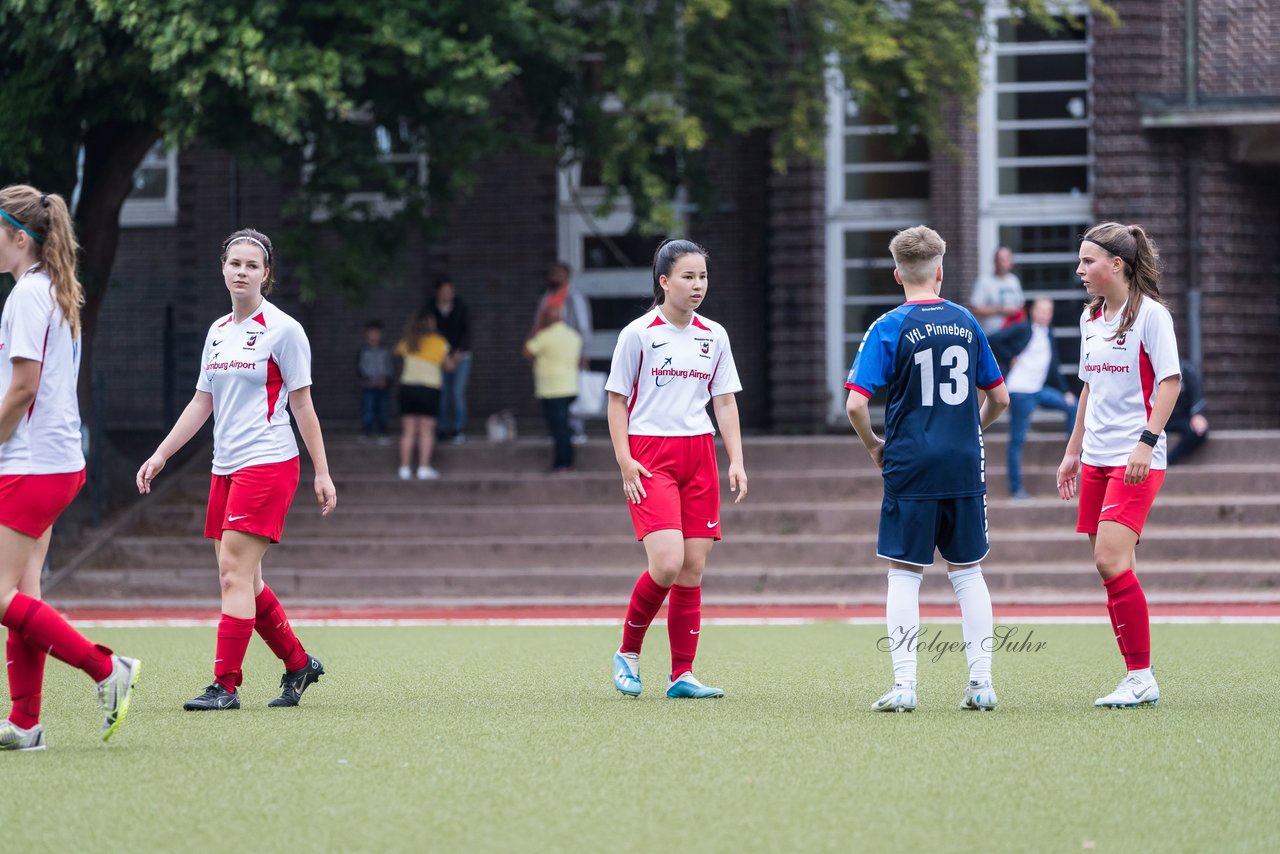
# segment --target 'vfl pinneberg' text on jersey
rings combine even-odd
[[[1081,317],[1081,354],[1079,376],[1089,387],[1081,462],[1095,466],[1125,466],[1148,422],[1159,382],[1181,372],[1173,322],[1169,311],[1155,299],[1143,298],[1133,325],[1123,336],[1115,336],[1123,317],[1123,305],[1108,322],[1101,312],[1091,316],[1087,308]],[[1166,469],[1166,436],[1162,432],[1152,455],[1151,469]]]
[[[864,335],[845,387],[869,398],[884,386],[887,392],[883,478],[885,492],[893,497],[910,499],[963,497],[986,493],[978,388],[989,389],[1002,384],[1003,378],[980,325],[968,310],[947,300],[908,302],[881,316]]]
[[[13,358],[40,362],[40,378],[36,397],[8,440],[0,445],[0,475],[55,474],[78,472],[84,469],[77,390],[81,348],[80,338],[73,336],[56,300],[50,278],[43,272],[32,269],[19,278],[4,305],[0,328],[0,399],[7,393],[13,381]]]
[[[628,434],[644,436],[691,436],[715,433],[706,406],[712,397],[739,392],[742,388],[733,358],[728,335],[721,325],[695,313],[689,325],[681,330],[669,323],[656,307],[621,330],[605,389],[628,397]]]
[[[287,409],[288,393],[311,385],[311,350],[304,331],[298,322],[264,299],[259,310],[238,324],[232,314],[213,323],[206,339],[202,367],[197,380],[197,390],[212,393],[215,424],[213,474],[226,475],[248,466],[287,461],[299,454]]]

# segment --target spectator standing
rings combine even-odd
[[[394,360],[390,350],[383,341],[384,328],[381,320],[369,320],[364,327],[364,343],[359,351],[357,369],[361,390],[361,440],[375,439],[380,444],[388,443],[389,391],[394,375]]]
[[[583,343],[580,333],[562,321],[560,309],[554,306],[548,306],[539,325],[541,329],[525,342],[523,354],[534,362],[535,394],[541,404],[548,429],[553,441],[553,462],[550,470],[552,474],[567,473],[573,471],[574,453],[569,418],[569,408],[578,395],[578,371]]]
[[[1020,279],[1013,273],[1014,257],[1010,247],[1000,246],[994,257],[994,273],[980,277],[973,288],[970,307],[988,336],[1004,327],[1020,320],[1025,313],[1025,298]]]
[[[451,360],[444,368],[437,434],[440,439],[459,444],[464,443],[467,412],[466,396],[471,367],[470,319],[468,306],[456,293],[456,287],[449,275],[443,274],[437,277],[433,301],[430,306],[438,331],[448,342]]]
[[[548,272],[548,289],[540,302],[534,317],[534,325],[530,333],[531,337],[537,330],[537,325],[546,308],[553,306],[559,309],[562,321],[579,333],[583,343],[584,351],[593,334],[593,322],[589,300],[580,292],[573,288],[571,268],[567,263],[561,261],[551,266]],[[579,444],[586,441],[585,424],[581,417],[570,415],[570,425],[574,444]],[[579,366],[584,369],[588,367],[588,360],[584,355],[579,358]]]
[[[1011,425],[1007,457],[1010,496],[1016,501],[1028,501],[1033,497],[1024,490],[1021,477],[1021,453],[1027,437],[1032,416],[1037,407],[1053,409],[1065,414],[1065,431],[1068,437],[1075,424],[1076,400],[1060,371],[1060,362],[1052,336],[1053,302],[1045,297],[1033,302],[1028,319],[995,333],[989,341],[1005,376],[1010,398]]]
[[[410,464],[416,439],[418,445],[417,480],[437,480],[441,475],[430,465],[434,448],[436,423],[439,412],[444,369],[450,365],[448,342],[437,330],[434,315],[428,311],[420,314],[411,321],[396,349],[396,355],[403,359],[400,381],[399,398],[402,426],[399,475],[400,480],[410,480],[413,473]]]

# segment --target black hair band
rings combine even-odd
[[[1081,237],[1082,242],[1090,242],[1102,248],[1112,255],[1120,258],[1132,267],[1135,263],[1135,261],[1126,256],[1123,251],[1103,241],[1087,237]]]

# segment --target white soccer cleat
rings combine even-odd
[[[965,710],[990,711],[997,707],[998,699],[991,681],[982,682],[971,680],[968,684],[965,695],[960,705],[960,709]]]
[[[1141,706],[1156,706],[1160,697],[1159,689],[1153,674],[1149,669],[1144,671],[1132,671],[1123,679],[1112,693],[1095,701],[1095,707],[1116,708],[1135,708]]]
[[[614,679],[615,688],[625,696],[638,697],[641,692],[641,685],[638,653],[625,653],[620,650],[613,657]]]
[[[878,712],[912,712],[917,708],[916,682],[897,682],[891,690],[887,692],[871,705],[871,710]]]
[[[40,751],[46,749],[43,726],[38,723],[28,729],[24,729],[5,719],[0,722],[0,750],[23,751]]]

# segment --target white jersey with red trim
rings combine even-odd
[[[233,314],[213,322],[206,339],[201,370],[196,383],[197,390],[212,393],[214,422],[213,474],[227,475],[247,466],[287,461],[298,455],[298,448],[287,409],[288,393],[311,385],[311,352],[307,336],[298,322],[264,299],[259,309],[242,322],[236,323]]]
[[[605,389],[628,397],[628,434],[633,435],[670,437],[714,434],[715,430],[705,408],[713,396],[739,392],[742,388],[731,351],[729,337],[721,325],[694,313],[690,323],[682,329],[671,324],[657,307],[626,326],[619,335]]]
[[[1122,321],[1123,305],[1108,322],[1101,311],[1091,316],[1087,308],[1081,317],[1081,356],[1078,376],[1089,386],[1081,462],[1095,466],[1122,466],[1126,464],[1148,422],[1159,383],[1168,377],[1180,374],[1179,358],[1173,322],[1169,311],[1154,299],[1143,298],[1135,322],[1123,336],[1114,337]],[[1162,433],[1152,455],[1151,469],[1166,469],[1166,436]]]
[[[81,348],[79,336],[73,336],[54,295],[53,286],[47,273],[31,268],[19,278],[4,305],[0,324],[0,399],[7,394],[13,380],[13,358],[40,362],[40,377],[36,397],[8,440],[0,444],[0,475],[53,474],[77,472],[85,468],[77,393]]]

